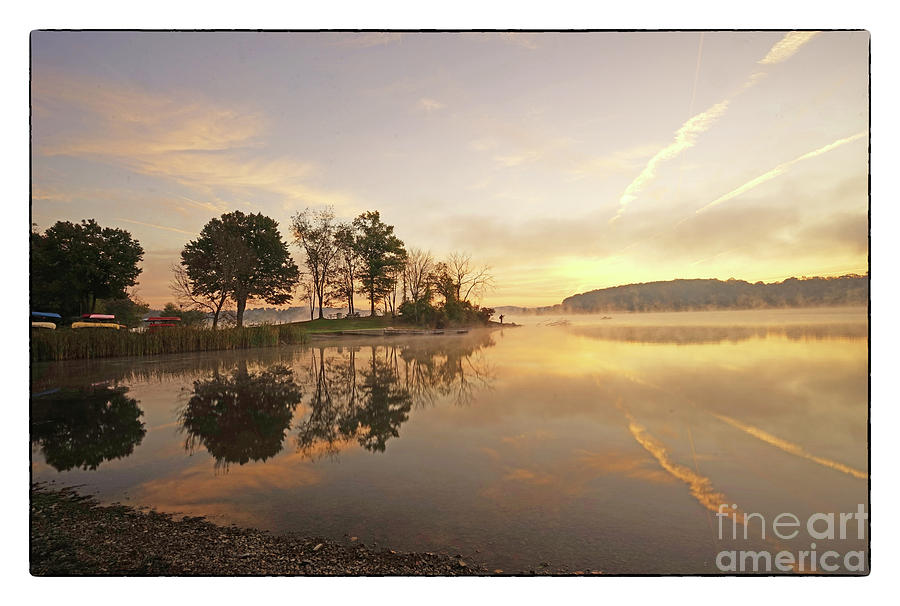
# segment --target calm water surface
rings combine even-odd
[[[865,309],[684,313],[514,319],[524,327],[459,335],[316,341],[303,347],[40,365],[33,367],[31,413],[33,479],[80,485],[100,498],[244,525],[347,540],[348,535],[392,549],[456,553],[510,572],[551,569],[665,573],[717,572],[715,558],[720,549],[810,549],[805,532],[794,541],[775,540],[752,524],[747,540],[732,540],[729,521],[720,540],[714,511],[724,502],[771,519],[784,511],[804,520],[815,512],[852,512],[867,502],[868,327]],[[855,521],[847,541],[818,541],[818,549],[867,549],[867,541],[857,539]]]

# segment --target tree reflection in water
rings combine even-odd
[[[468,339],[461,343],[453,345],[449,344],[438,349],[412,345],[404,347],[391,347],[388,353],[403,383],[410,391],[417,406],[433,405],[438,398],[448,398],[456,405],[468,405],[477,391],[490,389],[494,378],[493,371],[483,357],[483,349],[495,345],[492,336],[488,333],[475,340]]]
[[[32,397],[30,403],[30,440],[39,445],[47,463],[59,471],[65,471],[75,468],[94,470],[103,462],[129,456],[145,436],[146,430],[141,419],[143,413],[136,399],[127,397],[128,387],[111,387],[104,385],[81,389],[64,389]]]
[[[311,350],[308,413],[299,426],[297,437],[298,451],[308,458],[336,455],[345,445],[355,442],[372,452],[383,452],[389,439],[399,437],[400,426],[408,420],[411,409],[415,406],[433,405],[439,398],[446,398],[458,405],[470,403],[477,390],[490,388],[493,376],[487,364],[475,353],[494,344],[490,334],[474,339],[438,341],[424,340],[401,345],[337,348],[337,355],[326,355],[326,346]]]
[[[275,365],[259,372],[248,372],[246,362],[242,362],[229,374],[222,375],[216,370],[208,380],[195,381],[192,396],[181,411],[179,420],[182,428],[187,434],[185,448],[192,452],[200,444],[216,459],[216,467],[233,463],[242,465],[250,461],[264,461],[279,452],[297,405],[301,402],[302,394],[291,370],[284,365]]]

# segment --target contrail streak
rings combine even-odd
[[[178,197],[188,202],[193,206],[206,210],[214,212],[218,212],[223,211],[225,207],[220,207],[213,204],[209,202],[202,202],[183,195],[167,191],[166,193],[173,196]]]
[[[718,419],[748,434],[788,453],[814,462],[824,466],[847,474],[859,479],[867,479],[868,474],[864,472],[838,462],[811,454],[804,450],[801,446],[776,437],[756,427],[745,424],[726,416],[712,413]]]
[[[675,133],[675,140],[652,157],[642,171],[626,189],[619,201],[619,208],[616,214],[609,222],[613,222],[621,216],[628,204],[635,200],[642,189],[655,177],[658,165],[679,155],[684,151],[694,146],[699,135],[708,130],[716,120],[724,114],[728,107],[729,99],[720,102],[685,122]]]
[[[849,137],[843,138],[793,159],[787,162],[781,164],[735,189],[721,196],[695,212],[699,214],[715,206],[745,193],[764,183],[773,179],[784,173],[791,167],[800,162],[820,155],[866,136],[868,131],[863,131]]]
[[[766,56],[757,63],[764,64],[776,64],[785,61],[797,52],[799,48],[808,42],[820,32],[815,31],[793,31],[787,33],[782,40],[775,44]]]
[[[709,108],[705,111],[690,118],[675,133],[675,140],[652,157],[638,176],[629,184],[620,198],[617,212],[608,222],[612,223],[620,218],[629,204],[634,201],[642,190],[655,178],[658,166],[662,163],[676,157],[686,150],[694,146],[700,134],[707,131],[725,112],[733,99],[756,84],[765,76],[765,72],[758,71],[750,75],[740,88],[730,96]],[[817,32],[788,32],[780,41],[773,46],[759,64],[770,65],[785,61],[799,50],[801,46],[810,40]],[[697,70],[699,70],[700,51],[698,51],[698,59]]]
[[[150,227],[157,229],[175,232],[189,235],[193,236],[196,235],[196,232],[192,232],[176,228],[170,227],[149,223],[123,218],[115,218],[114,220]]]
[[[695,69],[694,79],[691,98],[689,108],[689,114],[693,113],[695,99],[701,63],[704,38],[704,32],[701,32],[698,47],[697,59]]]

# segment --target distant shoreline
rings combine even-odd
[[[654,314],[676,314],[722,312],[767,312],[817,310],[833,310],[850,309],[867,311],[869,306],[868,302],[860,302],[858,303],[843,303],[828,305],[777,306],[761,307],[721,307],[678,309],[630,310],[577,310],[563,308],[559,306],[535,308],[519,308],[512,306],[506,306],[499,308],[506,316],[516,317],[521,316],[537,317],[542,316],[552,317],[567,316],[606,316],[612,314],[619,315],[638,316]]]

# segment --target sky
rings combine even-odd
[[[157,307],[173,299],[168,284],[182,248],[212,218],[228,211],[261,212],[275,219],[288,242],[290,216],[308,207],[330,206],[347,221],[365,210],[377,210],[409,247],[428,249],[438,258],[459,250],[492,267],[496,285],[481,301],[488,305],[553,305],[572,294],[622,284],[679,278],[708,278],[774,281],[791,277],[864,273],[868,270],[868,32],[708,32],[474,33],[36,32],[32,34],[32,220],[41,231],[59,220],[96,219],[101,225],[128,229],[146,249],[136,296]]]

